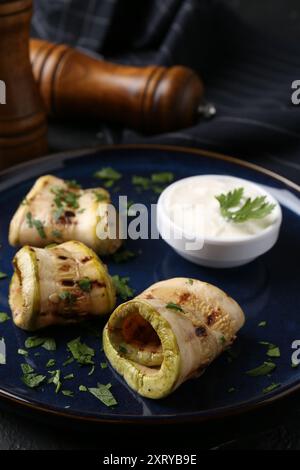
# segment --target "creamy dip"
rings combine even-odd
[[[188,235],[209,238],[216,238],[219,240],[231,240],[244,239],[264,231],[276,222],[280,216],[280,209],[278,203],[261,188],[253,183],[241,179],[228,176],[216,175],[206,175],[187,178],[172,185],[167,189],[164,203],[164,207],[175,226],[180,227]],[[219,202],[215,197],[221,194],[227,194],[228,192],[243,187],[244,189],[244,194],[240,205],[244,203],[246,198],[253,198],[266,195],[266,202],[272,203],[276,205],[272,212],[262,219],[250,219],[244,222],[238,223],[227,219],[222,216]]]

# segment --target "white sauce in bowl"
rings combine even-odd
[[[185,233],[190,235],[194,235],[208,239],[217,239],[221,241],[238,240],[243,240],[263,232],[276,223],[281,216],[281,212],[280,207],[276,200],[263,189],[257,185],[248,181],[229,176],[217,175],[204,175],[184,179],[175,183],[167,188],[164,198],[164,209],[171,221]],[[270,214],[261,219],[250,219],[244,222],[238,223],[227,219],[221,214],[219,201],[215,197],[221,194],[227,194],[228,192],[243,187],[244,189],[244,195],[241,203],[243,204],[246,198],[255,198],[259,196],[266,196],[266,201],[276,205]]]

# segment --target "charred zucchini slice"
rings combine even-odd
[[[115,230],[112,229],[108,219],[109,211],[113,209],[109,193],[103,188],[82,189],[76,186],[72,186],[69,182],[51,175],[47,175],[38,179],[33,187],[22,202],[11,221],[9,233],[9,241],[12,246],[28,245],[42,248],[52,243],[60,243],[72,240],[79,240],[101,255],[108,255],[113,253],[122,245],[119,236],[118,217],[115,218]],[[105,237],[99,237],[98,226],[103,226],[106,230]]]
[[[32,331],[51,325],[75,323],[87,318],[104,315],[111,312],[115,306],[116,298],[115,290],[110,276],[106,267],[92,250],[79,241],[72,241],[59,245],[55,245],[44,249],[25,246],[16,255],[14,261],[15,272],[11,283],[9,300],[15,324],[25,330]]]
[[[183,278],[175,278],[155,284],[131,301],[119,306],[111,316],[104,330],[104,349],[110,363],[124,378],[129,385],[142,396],[156,399],[165,397],[190,378],[200,376],[211,362],[233,342],[237,332],[244,324],[244,315],[238,304],[220,289],[205,282]]]

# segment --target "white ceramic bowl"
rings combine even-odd
[[[180,255],[184,258],[194,263],[208,267],[221,268],[237,267],[248,263],[272,248],[278,239],[280,228],[282,221],[282,212],[279,204],[272,195],[260,186],[250,181],[229,176],[219,175],[201,175],[187,178],[178,181],[170,185],[164,190],[159,199],[157,209],[157,223],[159,232],[163,239]],[[251,186],[258,194],[267,196],[267,201],[275,204],[276,217],[273,223],[263,230],[256,234],[240,238],[229,238],[223,239],[219,237],[210,237],[199,234],[191,233],[186,233],[181,226],[175,224],[170,215],[168,208],[168,200],[171,193],[177,186],[190,182],[200,183],[202,178],[208,177],[227,178],[234,179],[237,187]],[[191,241],[198,242],[199,248],[190,248]]]

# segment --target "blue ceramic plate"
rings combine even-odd
[[[100,181],[93,178],[93,172],[109,165],[123,174],[118,192],[127,195],[130,200],[143,202],[149,205],[159,197],[150,191],[138,193],[131,183],[132,175],[148,176],[155,172],[172,171],[177,179],[199,174],[211,173],[226,174],[248,179],[268,187],[281,202],[283,210],[283,224],[279,241],[271,251],[248,265],[230,270],[218,270],[198,267],[182,259],[162,240],[144,240],[130,241],[127,246],[131,250],[140,253],[137,257],[123,264],[117,264],[107,259],[110,273],[130,277],[130,283],[137,293],[157,281],[178,276],[197,278],[216,285],[228,292],[240,303],[246,314],[246,325],[241,331],[230,355],[226,353],[212,364],[201,378],[188,381],[169,397],[159,401],[145,400],[129,389],[120,377],[109,368],[102,369],[100,364],[105,361],[100,337],[95,336],[94,329],[101,334],[104,321],[97,322],[92,329],[87,326],[54,329],[45,333],[56,338],[57,349],[54,353],[40,347],[30,350],[27,358],[18,354],[18,349],[23,348],[27,334],[15,327],[11,320],[0,324],[0,336],[5,339],[7,365],[0,365],[0,396],[25,406],[51,413],[84,420],[118,422],[201,420],[235,413],[263,405],[291,392],[300,386],[300,369],[291,367],[292,342],[300,337],[300,317],[299,312],[300,298],[299,279],[300,251],[298,245],[300,229],[300,214],[299,187],[283,178],[250,164],[227,157],[202,151],[166,147],[133,146],[129,147],[112,147],[92,151],[54,156],[16,167],[0,175],[0,244],[0,270],[12,275],[11,263],[15,250],[8,245],[7,238],[9,223],[15,210],[38,176],[49,173],[68,179],[76,179],[85,187],[97,186]],[[52,383],[35,390],[27,388],[21,380],[21,364],[26,361],[38,371],[45,375],[50,368],[45,366],[50,358],[55,358],[56,366],[51,369],[61,369],[63,376],[74,373],[74,379],[64,381],[62,388],[73,391],[75,396],[69,397],[55,391]],[[95,371],[89,376],[90,367],[80,367],[75,363],[62,366],[68,355],[65,343],[78,336],[96,350]],[[262,364],[267,358],[267,347],[258,343],[264,340],[280,347],[281,356],[273,359],[277,366],[271,376],[251,377],[244,373]],[[80,384],[95,387],[98,381],[103,384],[112,383],[112,391],[119,404],[112,409],[107,408],[90,393],[77,391]],[[7,279],[0,281],[0,312],[10,313],[7,300],[9,283]],[[263,393],[264,389],[274,382],[278,387],[269,393]],[[258,326],[260,322],[266,322],[266,327]],[[118,193],[111,192],[115,198]]]

